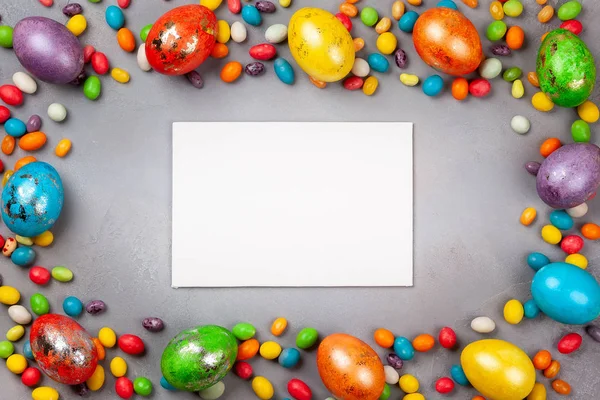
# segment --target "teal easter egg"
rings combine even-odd
[[[208,325],[193,328],[182,331],[169,342],[162,355],[161,362],[161,371],[166,381],[176,389],[196,392],[212,386],[223,379],[233,366],[237,356],[237,342],[231,331],[219,326]]]
[[[571,264],[559,262],[546,265],[535,274],[531,286],[531,292],[534,300],[541,311],[551,318],[561,323],[577,325],[591,322],[600,315],[600,286],[596,280],[589,272]]]
[[[61,213],[64,200],[64,191],[61,179],[57,171],[50,165],[44,162],[32,162],[22,167],[13,174],[4,187],[1,198],[2,204],[2,219],[7,227],[16,234],[26,237],[35,237],[52,228]]]

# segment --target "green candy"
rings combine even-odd
[[[502,21],[493,21],[488,27],[486,33],[486,37],[491,41],[497,41],[503,38],[507,31],[507,25]]]
[[[508,69],[503,73],[503,79],[508,82],[512,82],[518,79],[522,76],[522,70],[518,67],[512,67]]]
[[[591,137],[591,131],[590,127],[588,123],[582,120],[577,120],[572,124],[571,129],[572,137],[575,142],[589,142]]]
[[[558,10],[557,15],[559,19],[563,21],[575,19],[578,16],[582,9],[582,5],[576,0],[573,0],[563,4]]]
[[[303,349],[307,349],[313,346],[317,342],[318,338],[318,333],[316,329],[312,328],[303,328],[298,334],[296,340],[296,344],[298,348]]]
[[[44,315],[49,313],[50,307],[49,303],[46,297],[39,293],[35,293],[37,294],[32,295],[30,299],[30,305],[31,309],[35,314],[39,316]]]
[[[68,282],[72,280],[73,279],[73,275],[72,271],[67,268],[63,266],[58,266],[54,268],[53,268],[51,272],[52,277],[56,280],[60,282]],[[86,83],[87,85],[87,81],[86,79]]]
[[[362,9],[360,16],[361,20],[365,25],[370,27],[375,25],[377,22],[379,18],[378,13],[373,7],[366,7]]]
[[[3,25],[5,26],[0,26],[0,46],[6,48],[12,48],[13,46],[13,28],[9,26]]]
[[[6,359],[11,356],[14,352],[14,345],[9,341],[1,341],[0,344],[0,358],[5,359]]]
[[[230,331],[220,326],[209,325],[196,327],[182,331],[169,342],[162,355],[161,362],[161,371],[166,381],[175,388],[186,391],[199,391],[210,387],[223,379],[233,366],[236,360],[238,347],[236,339]]]
[[[88,99],[92,100],[96,100],[100,96],[102,85],[100,79],[96,76],[92,75],[86,79],[83,89],[84,94]]]
[[[139,377],[134,380],[133,384],[135,393],[141,396],[148,396],[151,394],[153,387],[152,382],[148,379],[144,377]]]
[[[379,400],[388,400],[391,395],[391,390],[388,384],[386,383],[383,391],[379,398]]]
[[[147,38],[148,34],[151,29],[153,25],[154,24],[149,24],[145,26],[144,26],[140,32],[140,36],[141,40],[145,42]]]
[[[510,0],[505,3],[504,2],[503,8],[505,15],[509,16],[510,17],[518,17],[523,11],[523,4],[518,0]]]
[[[248,323],[238,323],[233,327],[232,332],[235,337],[240,340],[243,341],[250,339],[256,334],[256,329],[252,324]]]
[[[103,0],[87,0],[91,3],[98,3],[102,1]]]

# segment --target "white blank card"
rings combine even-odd
[[[173,287],[246,287],[413,286],[413,176],[412,123],[291,123],[269,122],[237,123],[204,123],[174,123],[173,129],[172,282]]]

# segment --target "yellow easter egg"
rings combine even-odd
[[[53,388],[49,387],[39,387],[35,389],[34,389],[32,393],[32,399],[35,400],[58,400],[60,396],[58,392]]]
[[[534,387],[536,376],[534,366],[528,355],[516,346],[506,341],[494,339],[487,339],[470,343],[461,353],[461,365],[470,383],[478,391],[488,400],[521,400],[527,397]]]
[[[338,81],[346,77],[353,67],[355,56],[354,44],[351,35],[341,22],[330,12],[317,8],[306,7],[299,10],[291,17],[288,29],[288,42],[291,54],[302,70],[315,79],[325,82],[333,82]]]
[[[94,372],[90,378],[86,381],[86,383],[88,387],[91,391],[97,391],[103,387],[105,379],[105,373],[104,369],[101,365],[97,365],[97,366]]]

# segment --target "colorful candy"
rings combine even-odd
[[[561,5],[557,12],[558,18],[563,21],[576,19],[575,18],[578,16],[582,9],[582,6],[580,2],[576,0],[571,0]]]
[[[270,381],[266,378],[261,376],[256,376],[252,381],[252,388],[257,397],[262,400],[270,400],[274,394],[274,390],[273,386]]]
[[[39,387],[35,389],[34,389],[31,395],[32,395],[33,400],[58,400],[59,398],[59,393],[54,388],[48,387]]]
[[[27,366],[27,361],[24,356],[18,354],[14,354],[9,356],[6,362],[7,369],[11,372],[18,375],[22,373],[26,370]]]
[[[415,25],[420,15],[416,12],[411,10],[402,15],[398,22],[398,26],[401,31],[408,33],[412,33]]]
[[[145,346],[141,338],[135,335],[129,334],[123,334],[118,339],[118,345],[121,350],[127,354],[134,355],[139,355],[145,351]]]
[[[580,334],[574,333],[569,333],[562,338],[558,343],[557,347],[559,352],[562,354],[569,354],[579,349],[582,343],[582,338]]]
[[[244,5],[241,12],[242,18],[247,24],[254,26],[259,26],[262,22],[262,18],[259,11],[254,5]]]
[[[409,374],[405,374],[400,377],[399,381],[399,385],[402,391],[409,394],[417,392],[419,389],[419,382],[415,376]]]
[[[289,62],[283,58],[277,58],[274,63],[274,69],[277,76],[283,83],[290,85],[294,84],[295,78],[295,74],[293,69]]]
[[[438,340],[441,346],[447,349],[452,349],[456,346],[457,342],[457,336],[453,329],[449,327],[445,327],[440,330],[440,332],[438,336]]]
[[[262,357],[268,360],[273,360],[280,356],[282,350],[281,346],[277,343],[273,341],[269,341],[262,343],[259,349],[259,352]]]
[[[63,266],[57,266],[52,269],[51,273],[53,278],[58,281],[61,282],[65,283],[66,282],[70,282],[73,278],[73,272],[67,268]]]
[[[13,305],[8,308],[8,315],[16,324],[25,325],[29,324],[32,320],[32,317],[29,311],[24,307],[20,305]]]
[[[432,75],[425,79],[423,83],[422,88],[423,92],[428,96],[437,96],[443,90],[444,84],[443,78],[436,74],[437,75]]]
[[[414,356],[415,350],[411,342],[407,338],[403,337],[396,337],[395,339],[393,348],[395,353],[403,360],[407,361],[408,360],[412,360]]]
[[[524,308],[522,303],[515,299],[512,299],[507,302],[504,307],[504,317],[506,321],[510,324],[514,325],[518,324],[522,321],[524,314]]]
[[[481,333],[490,333],[494,331],[496,326],[495,322],[489,317],[481,316],[482,317],[477,317],[472,320],[470,325],[472,329],[476,332]]]
[[[35,314],[39,316],[43,315],[48,314],[50,307],[49,303],[46,297],[40,293],[36,293],[30,297],[30,305],[31,309]]]
[[[531,299],[526,302],[523,306],[524,312],[524,316],[529,319],[533,319],[540,315],[540,310],[535,301]]]
[[[462,386],[469,386],[470,384],[464,372],[463,368],[459,365],[453,365],[451,368],[451,376],[454,381]]]
[[[29,387],[36,386],[39,382],[41,379],[41,373],[37,368],[33,367],[28,367],[30,368],[26,368],[23,372],[21,376],[21,380],[24,385]]]
[[[388,365],[384,366],[384,370],[385,378],[386,383],[390,385],[394,385],[398,384],[399,380],[400,377],[398,372],[392,367]]]
[[[133,382],[125,377],[121,377],[116,380],[115,385],[115,391],[118,396],[123,399],[128,399],[132,397],[134,392]]]
[[[491,89],[491,85],[489,81],[483,78],[476,78],[469,83],[469,93],[475,97],[485,97],[490,93]]]
[[[588,123],[593,123],[597,122],[600,118],[600,111],[598,107],[592,102],[587,100],[577,107],[577,111],[580,118],[584,121]]]
[[[244,341],[238,347],[237,360],[248,360],[254,357],[258,353],[260,344],[255,338]]]
[[[138,377],[133,381],[133,385],[135,393],[141,396],[147,397],[152,393],[153,387],[152,382],[148,379],[144,377]],[[220,395],[224,392],[224,385],[222,382],[218,382],[218,383],[210,388],[203,390],[206,391],[212,389],[209,393],[205,393],[202,397],[202,390],[200,393],[201,397],[205,399],[209,398],[216,399],[221,396],[215,396],[216,389],[219,390],[219,383],[222,388]],[[206,394],[212,395],[208,397]]]
[[[105,373],[104,369],[101,365],[97,365],[97,366],[94,372],[86,382],[88,389],[92,391],[97,391],[101,389],[104,384],[105,378]]]
[[[112,5],[106,8],[105,13],[105,18],[108,25],[113,29],[117,31],[123,27],[125,23],[125,17],[120,7]]]
[[[551,225],[546,225],[542,228],[541,233],[542,239],[546,242],[553,245],[557,244],[561,241],[562,237],[562,233],[555,226]]]
[[[292,379],[288,382],[287,387],[288,392],[295,400],[312,400],[312,392],[308,385],[302,381],[298,379]]]
[[[278,357],[278,361],[281,366],[285,368],[293,368],[299,363],[300,359],[300,353],[297,349],[293,348],[285,348]]]
[[[435,384],[436,391],[441,394],[445,394],[449,393],[453,391],[455,386],[455,385],[451,378],[445,377],[438,379]]]
[[[298,348],[303,349],[308,349],[315,345],[318,339],[318,334],[317,330],[313,328],[308,327],[302,329],[298,334],[296,338],[296,344]]]
[[[537,213],[536,209],[532,207],[527,207],[522,213],[520,219],[520,223],[525,226],[528,226],[532,224],[535,219],[537,215]]]
[[[421,334],[414,338],[412,344],[414,349],[419,352],[425,352],[429,351],[434,347],[435,343],[435,338],[428,334]]]
[[[235,374],[239,377],[244,380],[247,380],[252,376],[253,372],[252,366],[248,363],[243,361],[239,361],[235,363],[233,370]]]

